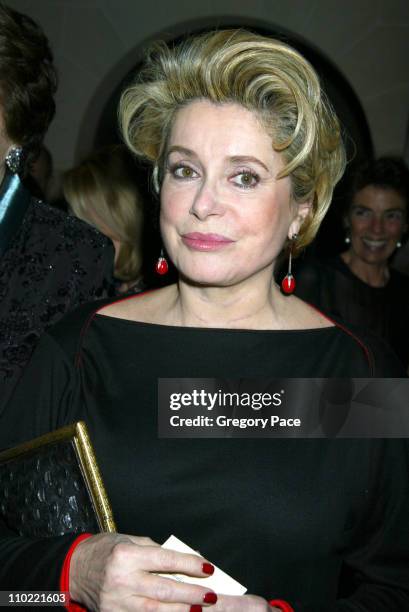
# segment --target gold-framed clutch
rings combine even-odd
[[[0,517],[12,532],[29,537],[43,537],[86,532],[115,532],[116,528],[111,508],[85,423],[80,421],[0,453]]]

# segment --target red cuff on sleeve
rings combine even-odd
[[[295,612],[293,608],[286,601],[277,599],[275,600],[271,600],[268,602],[270,606],[275,607],[282,611],[283,612]]]
[[[69,583],[69,577],[71,558],[74,551],[78,544],[84,540],[92,536],[94,534],[86,533],[80,535],[74,540],[69,549],[65,558],[60,576],[60,592],[70,592]],[[69,600],[65,607],[69,612],[85,612],[86,608],[76,603]]]

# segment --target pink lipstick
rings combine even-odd
[[[234,241],[225,236],[217,234],[193,232],[182,235],[182,240],[185,245],[191,249],[202,251],[211,251],[220,250],[232,244]]]

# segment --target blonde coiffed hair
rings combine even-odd
[[[135,281],[141,277],[142,263],[143,202],[133,179],[131,163],[126,147],[113,145],[99,150],[77,166],[64,173],[63,178],[63,194],[73,213],[78,217],[96,228],[109,237],[118,241],[119,245],[115,258],[114,276],[121,281]]]
[[[164,41],[153,44],[136,82],[123,93],[119,109],[121,130],[126,144],[136,155],[152,162],[157,181],[160,185],[167,143],[176,111],[194,99],[206,99],[216,103],[237,103],[258,115],[272,139],[272,147],[282,155],[285,165],[277,178],[290,176],[293,196],[296,202],[311,202],[312,208],[299,233],[294,249],[295,253],[309,244],[314,238],[330,204],[334,188],[345,170],[345,153],[339,122],[321,87],[315,70],[297,51],[282,42],[243,30],[222,30],[191,37],[172,49]]]

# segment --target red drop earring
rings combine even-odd
[[[155,266],[155,270],[158,275],[164,275],[168,273],[168,269],[169,269],[168,263],[164,255],[163,250],[161,248],[161,252]]]
[[[291,270],[292,266],[292,256],[293,246],[295,241],[297,237],[297,234],[294,234],[291,239],[291,245],[289,254],[288,271],[286,275],[283,279],[281,283],[281,287],[283,292],[287,295],[289,295],[293,293],[295,289],[296,285],[295,279],[293,275]]]

